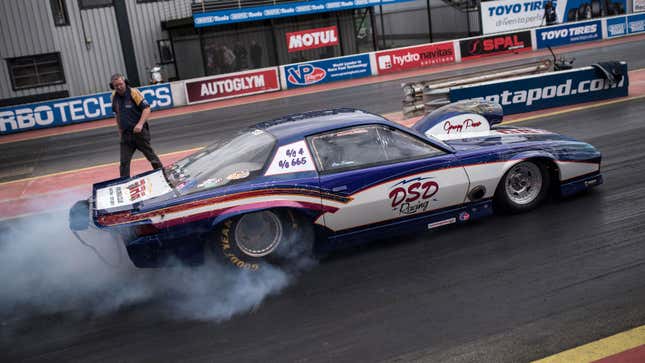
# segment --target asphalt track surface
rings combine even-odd
[[[545,128],[592,143],[603,153],[604,185],[589,193],[569,199],[550,201],[531,213],[513,216],[495,216],[472,224],[386,240],[333,255],[294,278],[284,289],[278,289],[254,309],[246,309],[229,318],[217,319],[182,318],[168,313],[167,302],[173,295],[158,293],[105,312],[79,313],[76,308],[18,318],[1,314],[0,360],[55,361],[340,361],[370,361],[513,362],[533,360],[645,324],[645,167],[644,126],[645,102],[641,99],[521,122],[522,126]],[[399,110],[401,80],[314,94],[154,121],[153,142],[160,153],[202,145],[226,130],[283,114],[325,107],[350,105],[382,114]],[[0,146],[3,166],[32,163],[36,175],[116,161],[115,130],[108,128]],[[645,43],[629,43],[574,53],[578,65],[613,59],[626,59],[632,69],[645,68]],[[213,291],[200,297],[203,306],[227,291]],[[1,226],[3,232],[19,229],[15,223]],[[167,270],[148,271],[162,279]],[[40,217],[32,217],[29,222],[38,223]]]

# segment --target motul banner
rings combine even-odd
[[[303,31],[286,33],[286,43],[288,48],[288,52],[295,52],[323,47],[332,46],[339,44],[338,31],[337,26],[329,26],[331,27],[318,28],[305,30]]]
[[[405,70],[426,67],[438,64],[453,63],[455,60],[454,42],[447,42],[443,43],[424,45],[376,52],[377,65],[379,74],[385,74]]]
[[[524,31],[520,32],[504,34],[460,40],[461,59],[466,59],[506,53],[532,51],[532,46],[531,35],[530,31]]]
[[[187,104],[199,103],[236,97],[280,90],[278,71],[278,67],[257,70],[207,77],[186,81],[185,86]]]

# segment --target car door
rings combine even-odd
[[[325,226],[335,232],[340,233],[414,219],[464,202],[468,188],[468,178],[462,166],[456,165],[456,159],[452,153],[414,135],[388,125],[372,124],[337,130],[307,137],[313,152],[319,174],[321,190],[325,193],[345,198],[342,205],[335,204],[337,210],[322,214]]]

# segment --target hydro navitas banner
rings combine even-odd
[[[376,52],[376,59],[378,74],[386,74],[400,71],[428,67],[438,64],[454,63],[455,59],[454,42],[450,42],[422,45]]]
[[[289,65],[283,66],[282,76],[287,89],[293,88],[302,87],[336,81],[371,76],[372,73],[369,54],[360,54],[362,55],[349,56]]]
[[[552,25],[547,23],[545,17],[545,8],[549,0],[499,0],[481,2],[482,29],[484,34],[494,33]],[[626,0],[551,0],[556,12],[556,24],[585,20],[602,17],[625,14]]]
[[[597,40],[602,38],[601,20],[594,20],[596,21],[584,22],[580,22],[544,28],[536,29],[536,39],[538,49],[544,48],[578,43]]]
[[[602,72],[592,67],[521,77],[509,80],[504,80],[452,88],[449,94],[451,102],[469,99],[485,100],[502,104],[504,114],[513,114],[598,100],[628,96],[627,64],[623,62],[621,66],[624,76],[621,81],[616,84],[612,85],[603,76]]]
[[[460,40],[459,44],[461,52],[461,56],[463,60],[506,53],[512,53],[532,51],[531,31],[523,31],[521,32],[511,33]]]
[[[0,108],[0,135],[78,123],[113,117],[113,113],[111,105],[111,92],[107,92],[84,96],[67,98],[16,106]],[[173,100],[170,83],[137,88],[143,95],[153,111],[173,107]]]
[[[231,98],[275,91],[280,90],[280,87],[277,67],[233,73],[194,79],[185,82],[186,99],[188,104],[200,103]]]
[[[645,32],[645,14],[636,14],[627,16],[620,17],[607,19],[607,36],[610,38],[632,34],[642,33]]]

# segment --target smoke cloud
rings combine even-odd
[[[258,272],[233,269],[225,262],[212,261],[200,267],[174,267],[155,269],[138,269],[133,267],[122,246],[108,235],[99,235],[82,232],[103,257],[118,267],[108,266],[97,257],[92,250],[81,244],[68,229],[67,210],[28,218],[0,222],[0,320],[4,322],[26,318],[35,315],[60,313],[87,316],[107,314],[135,304],[150,304],[156,309],[161,309],[165,316],[178,319],[223,320],[258,307],[267,296],[278,293],[294,279],[297,273],[270,266]],[[68,196],[63,205],[72,205],[75,199]],[[312,265],[303,262],[300,267]]]

